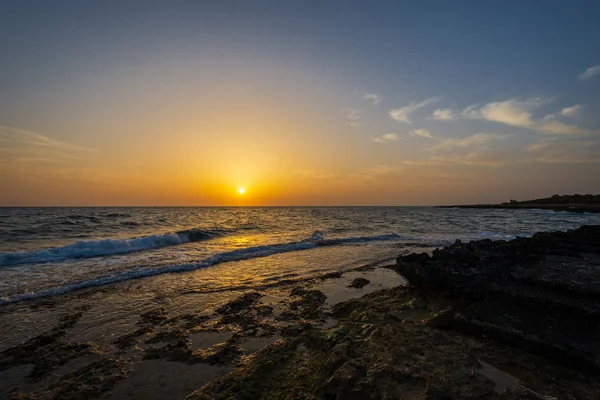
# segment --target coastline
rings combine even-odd
[[[6,383],[0,397],[49,399],[78,398],[182,398],[189,394],[189,399],[246,398],[386,398],[436,399],[496,397],[509,398],[536,397],[531,391],[559,398],[597,399],[600,394],[600,385],[596,380],[600,355],[600,225],[564,232],[542,233],[505,242],[488,240],[453,244],[431,254],[407,253],[381,266],[372,264],[310,278],[284,281],[273,287],[242,292],[211,309],[179,310],[165,294],[159,292],[140,314],[132,314],[123,303],[124,318],[107,321],[99,341],[86,341],[93,319],[89,308],[110,299],[120,299],[125,292],[135,291],[142,284],[131,282],[3,307],[0,313],[3,322],[26,309],[46,318],[52,314],[54,323],[46,331],[30,333],[22,342],[5,345],[0,352],[0,380]]]
[[[437,208],[449,208],[472,209],[507,209],[512,210],[533,209],[546,210],[560,212],[592,213],[600,213],[600,205],[580,204],[529,204],[531,203],[523,204],[512,204],[509,203],[505,204],[485,204],[463,205],[434,206]]]
[[[567,232],[539,233],[529,239],[521,238],[509,242],[485,240],[463,244],[459,241],[430,255],[414,253],[399,257],[392,269],[405,275],[413,285],[379,291],[335,306],[332,314],[339,322],[328,330],[317,330],[308,324],[294,336],[273,344],[231,373],[208,384],[193,394],[189,399],[262,398],[339,398],[371,399],[392,398],[428,399],[496,398],[562,398],[597,399],[600,394],[600,384],[596,379],[600,366],[600,226],[591,226]]]

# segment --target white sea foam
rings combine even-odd
[[[0,305],[68,293],[77,290],[114,283],[172,272],[180,272],[189,271],[225,262],[242,260],[252,258],[268,256],[273,254],[313,248],[317,246],[317,242],[300,242],[296,243],[279,244],[268,246],[259,246],[220,253],[202,261],[197,263],[193,263],[173,265],[150,269],[144,269],[128,271],[120,274],[96,278],[77,283],[65,285],[43,290],[36,292],[24,293],[0,298]]]
[[[149,269],[141,269],[133,270],[114,275],[96,278],[80,282],[47,289],[35,292],[17,294],[0,298],[0,305],[68,293],[77,290],[151,276],[167,273],[189,271],[225,262],[242,260],[267,256],[275,254],[310,249],[320,246],[342,245],[348,243],[390,240],[396,240],[402,238],[395,234],[344,238],[325,240],[321,233],[317,231],[310,238],[303,241],[251,247],[219,253],[197,263],[193,263],[172,265]],[[168,240],[175,240],[174,237]],[[70,247],[66,246],[60,249]]]
[[[30,263],[44,263],[75,259],[94,257],[127,253],[163,247],[185,243],[190,241],[192,236],[188,230],[184,232],[160,234],[136,238],[124,239],[107,239],[91,241],[78,241],[65,246],[28,251],[16,252],[8,252],[0,253],[0,266],[5,266]]]

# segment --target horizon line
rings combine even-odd
[[[0,208],[280,208],[293,207],[298,208],[323,207],[378,207],[434,207],[449,206],[447,205],[0,205]]]

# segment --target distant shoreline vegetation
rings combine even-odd
[[[556,194],[551,197],[531,200],[521,201],[509,200],[511,201],[502,203],[503,205],[508,204],[595,204],[600,205],[600,195],[585,194],[561,195]]]
[[[543,209],[555,211],[586,212],[600,213],[600,195],[584,194],[562,195],[556,194],[549,197],[530,200],[520,201],[512,200],[498,204],[482,204],[464,205],[438,206],[442,208],[471,208],[494,209]]]

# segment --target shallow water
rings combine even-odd
[[[291,305],[299,298],[291,295],[293,288],[301,287],[322,292],[327,299],[310,322],[319,329],[328,329],[336,323],[329,312],[334,305],[378,290],[406,284],[405,278],[386,268],[360,268],[390,264],[401,253],[427,251],[451,243],[456,239],[511,238],[517,235],[528,236],[540,230],[564,230],[586,224],[600,223],[600,215],[501,210],[462,210],[419,208],[302,208],[298,209],[125,209],[116,212],[112,209],[1,210],[0,237],[4,237],[20,222],[32,236],[18,234],[1,243],[0,288],[3,298],[0,308],[0,352],[52,333],[65,319],[77,317],[73,325],[61,331],[58,340],[39,349],[50,357],[67,357],[39,379],[32,379],[33,364],[15,362],[0,372],[0,380],[12,389],[44,393],[49,388],[65,387],[62,378],[84,374],[74,380],[97,375],[110,380],[120,369],[86,372],[92,363],[116,359],[129,374],[102,394],[101,398],[122,398],[144,390],[146,398],[164,398],[165,394],[184,396],[209,380],[230,370],[238,362],[285,336],[287,329],[297,329],[305,320],[305,314],[290,315]],[[246,326],[240,321],[223,322],[228,318],[218,309],[246,293],[260,293],[255,305],[268,311],[258,324]],[[59,221],[76,215],[89,217],[79,232],[82,241],[75,245],[49,226],[35,234],[36,219]],[[211,354],[229,346],[237,346],[239,355],[221,360],[215,367],[197,359],[172,361],[183,342],[192,354]],[[129,224],[123,229],[115,222],[123,218],[144,221],[144,227]],[[69,355],[62,346],[85,346],[81,354]],[[349,287],[352,280],[360,277],[370,281],[362,288]],[[133,235],[156,236],[160,239],[136,241],[128,248]],[[204,226],[193,218],[215,218]],[[159,359],[146,359],[145,354],[158,351]],[[139,243],[150,244],[148,248],[139,250]],[[203,227],[202,233],[189,229]]]
[[[536,210],[499,210],[443,209],[424,207],[301,207],[297,208],[0,208],[0,305],[36,298],[52,296],[92,287],[139,279],[152,276],[180,272],[181,290],[211,291],[277,281],[331,269],[330,263],[364,258],[367,253],[379,256],[396,255],[404,249],[420,247],[426,250],[449,244],[458,239],[465,241],[485,238],[508,239],[518,236],[528,236],[538,231],[571,229],[581,225],[600,223],[600,215]],[[286,253],[294,255],[276,260],[276,264],[256,261],[248,271],[244,260]],[[322,250],[318,264],[299,266],[298,260],[307,252]],[[218,266],[230,261],[240,261],[223,269]],[[329,253],[323,249],[336,249]]]

